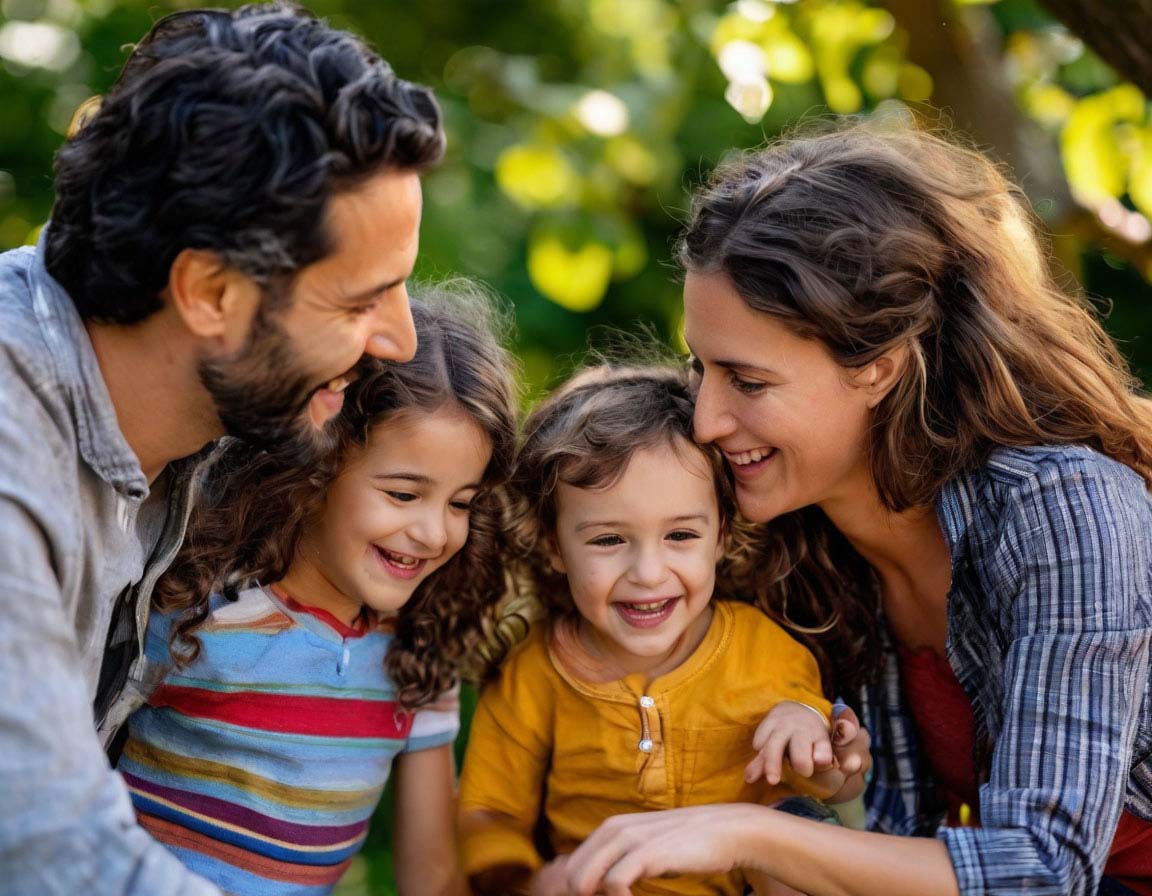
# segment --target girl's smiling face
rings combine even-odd
[[[694,420],[695,437],[702,443],[714,442],[722,451],[734,475],[738,505],[743,515],[756,523],[814,504],[834,514],[836,507],[875,493],[867,461],[867,434],[871,412],[883,394],[867,386],[873,370],[849,371],[839,365],[822,342],[800,337],[773,316],[749,308],[726,275],[689,272],[684,287],[685,337],[694,357],[692,377],[696,400]]]
[[[380,612],[395,611],[406,603],[423,580],[446,563],[467,542],[471,506],[492,453],[489,440],[478,424],[460,408],[450,405],[431,412],[411,409],[391,415],[373,428],[365,446],[352,455],[330,487],[318,517],[305,528],[295,559],[282,584],[298,601],[327,610],[348,623],[366,606]]]
[[[566,575],[572,599],[582,618],[581,633],[591,652],[625,674],[640,672],[656,675],[673,668],[693,650],[706,631],[717,562],[722,552],[721,521],[711,466],[700,450],[686,440],[636,452],[616,482],[605,488],[580,488],[563,483],[558,486],[553,564]]]

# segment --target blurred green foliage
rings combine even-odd
[[[366,36],[404,76],[434,85],[444,107],[451,146],[446,163],[427,178],[420,276],[462,274],[482,278],[514,301],[526,378],[538,390],[555,379],[585,346],[588,330],[642,319],[675,342],[680,313],[670,249],[689,189],[729,148],[755,146],[808,114],[864,112],[932,101],[932,75],[906,58],[915,41],[880,4],[863,0],[800,0],[796,2],[694,0],[442,0],[434,2],[314,0],[314,11]],[[0,249],[24,243],[51,209],[51,158],[78,103],[110,85],[128,44],[177,3],[98,0],[1,0],[0,13]],[[991,0],[1001,63],[1018,95],[1021,114],[1037,120],[1059,147],[1071,193],[1132,243],[1145,242],[1152,202],[1152,128],[1146,100],[1027,0]],[[1081,235],[1058,242],[1062,257],[1091,292],[1117,302],[1113,327],[1141,372],[1152,371],[1152,349],[1139,340],[1150,315],[1152,265],[1101,253]]]
[[[675,344],[682,314],[670,249],[691,188],[727,150],[757,145],[809,114],[905,112],[933,101],[933,75],[908,59],[923,35],[907,32],[881,3],[862,0],[552,0],[437,0],[433,2],[312,0],[313,11],[363,35],[407,78],[434,85],[445,111],[450,147],[445,164],[427,177],[419,277],[465,274],[485,280],[515,303],[518,348],[530,386],[539,391],[561,374],[601,326],[634,329],[638,319]],[[955,0],[959,18],[980,14],[993,28],[973,31],[972,40],[990,42],[998,70],[1015,91],[1019,114],[1037,122],[1056,149],[1071,194],[1115,237],[1104,252],[1082,232],[1058,236],[1054,246],[1088,291],[1111,302],[1109,325],[1143,378],[1152,375],[1152,249],[1152,125],[1147,98],[1116,75],[1029,0]],[[130,44],[166,11],[193,4],[156,0],[0,0],[0,249],[25,243],[50,212],[52,157],[78,104],[110,86]],[[391,893],[386,844],[390,824],[384,812],[365,853],[342,888],[344,893]],[[1032,197],[1043,210],[1049,197]]]

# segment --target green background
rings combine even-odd
[[[1140,376],[1152,376],[1152,224],[1152,127],[1147,100],[1029,0],[960,3],[955,0],[801,0],[794,2],[687,0],[434,0],[425,2],[316,0],[310,9],[366,37],[403,77],[433,85],[443,106],[450,140],[447,161],[426,179],[419,278],[467,275],[485,281],[514,304],[517,345],[532,394],[540,393],[607,332],[644,326],[678,346],[681,309],[670,249],[691,188],[729,149],[756,146],[810,115],[846,113],[933,116],[938,107],[990,154],[1011,164],[1052,233],[1054,255],[1094,300]],[[64,0],[0,0],[0,250],[30,241],[52,206],[51,159],[78,104],[111,84],[131,42],[177,3]],[[760,100],[772,93],[766,110],[739,103],[744,117],[725,98],[730,79],[719,63],[731,41],[745,41],[768,67]],[[341,888],[342,894],[391,893],[386,810]]]

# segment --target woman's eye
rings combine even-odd
[[[604,535],[593,539],[588,543],[597,546],[612,546],[622,544],[624,539],[617,535]]]
[[[685,530],[678,530],[668,534],[667,538],[676,542],[682,542],[697,539],[700,537],[698,533]]]
[[[699,358],[693,355],[689,357],[689,369],[694,376],[701,377],[703,374],[703,365]]]
[[[410,493],[395,491],[388,491],[387,494],[395,500],[406,503],[417,500],[417,495]]]
[[[730,381],[733,387],[743,394],[755,394],[763,390],[768,385],[760,381],[748,380],[740,377],[734,373],[730,373]]]

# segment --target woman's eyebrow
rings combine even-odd
[[[727,369],[740,369],[752,371],[757,371],[774,376],[778,376],[779,372],[771,368],[749,362],[736,359],[728,359],[722,358],[710,361],[711,364]],[[703,361],[699,354],[685,341],[692,358],[698,361]]]

